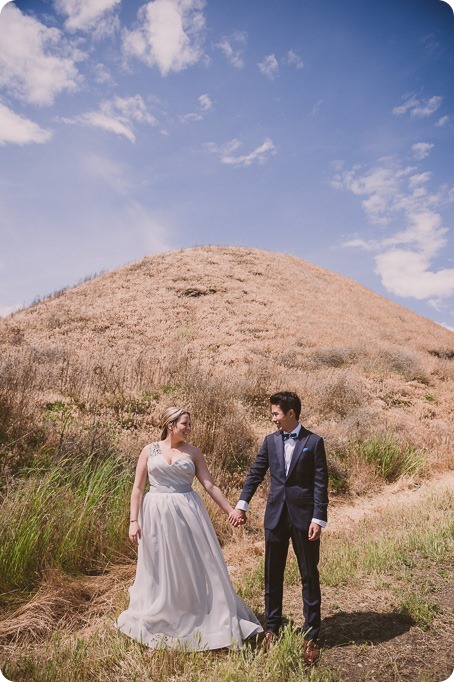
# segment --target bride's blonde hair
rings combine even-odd
[[[160,420],[161,434],[161,440],[163,440],[167,437],[168,433],[168,425],[175,423],[185,414],[190,415],[189,411],[184,409],[176,407],[168,407],[163,413]]]

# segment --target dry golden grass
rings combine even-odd
[[[270,428],[265,419],[268,393],[284,387],[298,391],[303,399],[303,421],[337,445],[339,432],[401,431],[430,452],[435,468],[446,468],[451,430],[454,377],[454,340],[453,333],[377,295],[357,283],[289,255],[236,247],[199,247],[152,256],[99,277],[0,320],[0,350],[3,361],[23,367],[19,389],[22,417],[26,422],[38,399],[41,405],[58,401],[105,405],[108,396],[121,440],[136,449],[156,425],[149,417],[164,405],[177,400],[193,403],[196,422],[199,411],[208,411],[200,397],[204,377],[225,376],[229,387],[227,401],[238,401],[239,410],[250,423],[258,441]],[[6,383],[11,380],[2,368]],[[192,372],[193,391],[188,383]]]
[[[358,284],[288,255],[243,248],[200,247],[153,256],[82,284],[0,320],[0,472],[5,503],[21,498],[38,466],[51,475],[64,461],[90,462],[99,467],[115,459],[129,476],[142,446],[159,437],[158,414],[170,404],[186,405],[193,413],[193,442],[203,449],[216,479],[233,503],[262,437],[272,429],[268,416],[268,395],[280,389],[296,390],[303,399],[302,423],[325,437],[331,472],[331,497],[333,501],[362,495],[360,504],[367,508],[364,495],[382,489],[386,478],[419,482],[431,474],[445,472],[453,466],[452,429],[454,374],[454,336],[449,331],[373,293]],[[34,642],[38,653],[32,667],[34,675],[48,655],[49,679],[58,674],[60,663],[52,647],[42,660],[38,640],[47,640],[57,630],[66,638],[62,663],[70,676],[80,646],[70,636],[75,631],[89,635],[121,605],[133,572],[133,564],[111,569],[108,576],[67,576],[52,565],[52,546],[45,546],[50,565],[30,567],[36,592],[26,605],[7,594],[0,634],[14,662],[22,645]],[[267,482],[255,496],[247,527],[235,533],[203,492],[237,586],[247,594],[259,594],[255,588],[263,550],[262,521]],[[130,679],[132,648],[121,644],[122,671],[117,679]],[[104,676],[116,675],[117,640],[107,636],[111,657]],[[0,521],[0,538],[10,538],[11,518]],[[18,517],[27,511],[27,499],[22,506],[14,504]],[[197,663],[187,679],[200,679]],[[251,680],[264,675],[260,663]],[[144,658],[137,679],[148,669]],[[135,556],[124,551],[125,564]],[[96,635],[88,648],[98,646]],[[325,680],[336,679],[327,670]],[[102,489],[99,500],[109,499]],[[260,612],[260,602],[250,604]],[[181,670],[188,664],[178,659]]]

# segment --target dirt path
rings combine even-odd
[[[428,494],[446,488],[454,489],[454,470],[433,476],[429,479],[418,480],[408,479],[402,479],[395,483],[387,486],[379,492],[366,496],[357,497],[354,501],[345,501],[341,499],[332,500],[329,509],[329,527],[336,529],[348,522],[357,522],[367,517],[375,515],[392,506],[398,506],[404,503],[416,504]]]

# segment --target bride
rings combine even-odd
[[[161,647],[180,647],[191,651],[240,646],[243,639],[263,631],[256,616],[234,591],[215,531],[201,499],[191,487],[194,475],[234,525],[239,525],[232,514],[233,510],[225,497],[213,481],[201,451],[188,443],[191,426],[189,411],[170,406],[163,414],[161,440],[145,447],[140,454],[131,496],[129,538],[134,544],[138,544],[138,557],[135,580],[130,590],[130,607],[117,618],[116,626],[121,632],[151,648]],[[151,486],[142,501],[147,478]]]

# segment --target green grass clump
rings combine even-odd
[[[392,482],[404,475],[413,475],[421,472],[425,465],[425,455],[423,451],[410,444],[403,444],[398,441],[392,433],[387,432],[364,441],[358,444],[358,455],[362,459],[373,465],[379,475],[388,482]]]
[[[320,566],[320,574],[322,583],[333,586],[344,584],[358,584],[365,575],[377,575],[405,567],[413,566],[419,557],[436,561],[454,554],[454,496],[448,489],[437,495],[431,495],[420,504],[407,507],[398,506],[391,508],[376,518],[365,518],[358,524],[332,534],[329,533],[329,526],[321,545],[322,555]]]
[[[111,454],[105,460],[97,461],[92,457],[79,461],[65,460],[55,462],[45,468],[37,467],[28,471],[26,478],[19,479],[14,488],[8,492],[0,506],[0,592],[7,593],[17,590],[29,590],[35,586],[46,569],[55,568],[68,573],[75,573],[103,567],[121,553],[130,553],[127,543],[127,510],[131,487],[132,473]]]
[[[403,615],[410,617],[413,622],[423,630],[429,629],[430,625],[437,614],[441,612],[441,608],[429,599],[428,599],[425,591],[422,591],[410,594],[402,600],[399,611]]]

